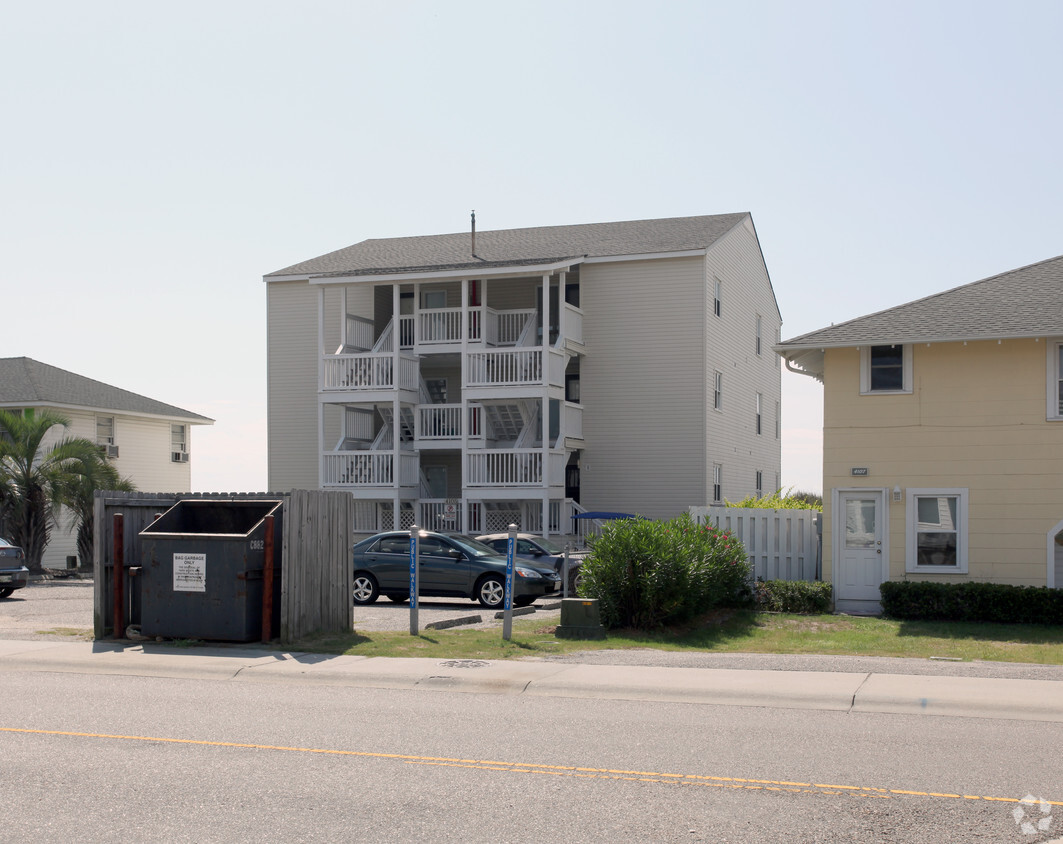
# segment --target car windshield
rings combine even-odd
[[[556,542],[544,537],[536,537],[534,540],[535,544],[539,545],[543,550],[550,554],[564,554],[564,548]]]
[[[12,543],[1,537],[0,538],[0,547],[16,547]]]
[[[459,547],[471,557],[479,557],[488,556],[495,557],[499,556],[499,552],[493,548],[479,541],[467,536],[461,535],[452,535],[448,534],[446,538]]]

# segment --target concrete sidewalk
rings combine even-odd
[[[338,686],[595,699],[653,701],[839,711],[932,715],[1063,722],[1063,681],[1010,679],[857,672],[799,671],[600,665],[546,662],[377,658],[284,652],[248,646],[178,648],[162,644],[78,643],[0,640],[0,672],[50,672],[183,678],[254,683],[296,682]]]

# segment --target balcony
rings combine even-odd
[[[468,341],[475,343],[483,342],[490,346],[505,346],[526,345],[534,333],[535,319],[538,312],[534,309],[522,309],[501,311],[484,307],[479,307],[468,310]],[[400,349],[412,349],[422,345],[452,345],[462,343],[462,308],[437,308],[420,310],[416,314],[399,316]]]
[[[453,446],[456,441],[461,441],[466,435],[466,427],[468,437],[475,439],[483,439],[483,408],[477,404],[468,407],[468,425],[463,427],[463,406],[459,404],[431,404],[417,406],[415,436],[419,447],[435,443],[447,443]]]
[[[400,453],[399,458],[399,471],[396,476],[394,454],[388,451],[351,451],[327,452],[322,455],[322,486],[326,488],[414,488],[418,485],[419,469],[419,456],[415,453]]]
[[[419,363],[417,357],[410,355],[401,355],[398,362],[398,380],[396,376],[394,355],[389,352],[324,355],[322,390],[362,392],[399,389],[417,391],[419,382]]]
[[[566,455],[562,452],[549,452],[544,475],[543,450],[511,449],[486,449],[467,452],[465,465],[466,469],[464,487],[542,487],[563,485]]]

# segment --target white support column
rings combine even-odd
[[[325,366],[324,358],[325,316],[324,286],[318,286],[318,334],[319,334],[317,367],[318,371],[317,422],[317,435],[318,485],[319,489],[323,487],[324,471],[324,416],[322,396]]]
[[[340,326],[340,343],[342,349],[348,345],[348,321],[347,317],[348,313],[348,289],[345,284],[341,289]]]
[[[565,287],[566,271],[562,270],[559,274],[559,282],[558,286],[559,292],[559,312],[558,316],[559,328],[559,342],[566,337],[566,327],[565,322],[566,312]]]
[[[461,497],[461,512],[460,529],[463,534],[468,532],[468,501],[466,495],[466,477],[469,447],[470,408],[466,393],[466,385],[468,376],[469,332],[469,279],[463,279],[461,285],[462,323],[462,333],[460,363],[460,383],[461,397],[460,402],[461,448],[459,462]],[[481,315],[481,335],[483,331],[482,314]]]
[[[318,286],[318,332],[319,336],[318,349],[318,392],[324,389],[324,362],[325,348],[324,344],[325,340],[325,291],[324,286]]]
[[[547,538],[550,534],[549,513],[549,491],[543,493],[542,502],[542,535]]]

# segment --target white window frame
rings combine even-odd
[[[115,444],[115,416],[109,416],[97,415],[95,419],[96,429],[96,443],[103,446]],[[101,436],[100,429],[101,423],[109,423],[110,435]]]
[[[904,344],[876,343],[871,345],[860,347],[861,364],[860,379],[860,395],[889,395],[912,394],[912,344]],[[902,350],[902,388],[898,390],[871,390],[871,346],[899,346]]]
[[[960,574],[968,574],[968,534],[969,530],[968,511],[969,490],[965,488],[909,488],[907,492],[906,509],[906,545],[905,564],[907,573]],[[956,530],[957,565],[930,566],[917,564],[918,499],[925,497],[953,497],[957,498],[955,532]]]
[[[1046,394],[1047,398],[1046,413],[1046,419],[1050,421],[1063,421],[1063,367],[1060,360],[1063,355],[1063,340],[1056,338],[1046,342],[1047,352],[1047,383]]]
[[[189,427],[187,424],[175,423],[171,423],[171,438],[170,449],[171,453],[180,453],[185,454],[189,453],[188,437]],[[180,434],[180,439],[175,439],[175,429],[181,429]]]
[[[763,497],[763,471],[759,469],[755,471],[755,488],[756,496],[759,498]]]
[[[718,318],[722,318],[722,283],[720,279],[714,276],[714,315]]]
[[[714,385],[713,398],[714,404],[713,406],[715,411],[722,412],[722,372],[717,370],[718,371],[714,371]]]
[[[762,317],[758,313],[755,317],[755,352],[757,356],[762,356]]]
[[[722,492],[722,464],[714,463],[713,466],[713,503],[719,503],[723,501]]]
[[[762,435],[763,427],[762,413],[763,397],[762,393],[757,392],[755,395],[755,434],[758,436]]]

